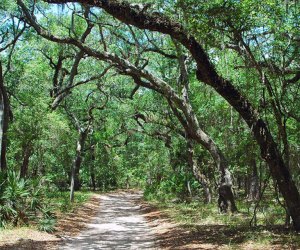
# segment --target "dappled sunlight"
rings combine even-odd
[[[264,227],[250,228],[245,225],[238,225],[232,226],[223,224],[219,224],[214,221],[209,224],[202,224],[195,217],[194,221],[188,222],[185,220],[175,223],[176,216],[178,216],[182,211],[176,208],[177,214],[173,211],[172,213],[167,209],[158,209],[153,205],[140,201],[143,203],[141,211],[155,233],[157,241],[161,249],[214,249],[245,249],[249,250],[258,249],[275,249],[279,250],[284,249],[298,249],[299,243],[299,239],[298,235],[289,229],[285,229],[281,226],[274,227]]]
[[[121,226],[116,223],[107,223],[105,224],[89,224],[90,227],[93,228],[101,230],[114,231],[124,231],[127,229],[123,226]]]
[[[141,198],[141,193],[129,193],[119,192],[101,196],[100,199],[101,206],[96,218],[94,219],[93,223],[87,225],[87,229],[83,231],[76,237],[67,237],[60,249],[156,249],[155,244],[155,238],[144,217],[140,214],[139,209],[141,207],[134,203]]]

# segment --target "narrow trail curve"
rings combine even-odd
[[[100,207],[96,218],[92,224],[88,224],[86,229],[76,237],[72,237],[66,238],[63,245],[59,249],[65,250],[82,249],[152,249],[158,249],[155,243],[155,239],[147,222],[140,212],[140,206],[136,205],[136,201],[141,198],[142,194],[141,192],[130,193],[128,192],[120,192],[100,196]]]

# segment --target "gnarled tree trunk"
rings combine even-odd
[[[146,29],[163,33],[168,35],[177,40],[187,48],[191,53],[197,64],[197,79],[211,86],[240,114],[248,125],[261,149],[261,156],[267,163],[270,169],[273,179],[278,182],[279,189],[285,199],[290,214],[293,220],[293,225],[296,230],[300,230],[300,195],[289,170],[285,164],[271,133],[267,127],[266,123],[259,115],[253,106],[234,86],[231,82],[219,76],[210,60],[200,44],[196,40],[193,36],[189,35],[180,24],[169,19],[161,14],[149,13],[132,8],[130,4],[125,2],[101,0],[96,1],[92,0],[47,0],[45,2],[54,3],[78,2],[102,8],[107,12],[124,23],[133,25],[141,29]]]
[[[286,202],[290,214],[293,220],[294,228],[300,231],[300,196],[297,188],[293,180],[289,169],[285,164],[279,151],[278,146],[275,142],[273,137],[267,126],[266,122],[260,117],[258,113],[248,99],[243,96],[234,86],[231,81],[226,80],[218,74],[202,47],[193,36],[189,35],[184,29],[182,25],[166,17],[162,14],[152,13],[134,8],[128,3],[123,1],[91,0],[44,0],[50,3],[58,3],[77,2],[93,6],[102,8],[107,12],[124,23],[136,26],[141,29],[147,29],[153,31],[157,31],[168,35],[177,40],[189,50],[197,64],[197,79],[211,86],[240,114],[248,125],[261,149],[261,156],[268,163],[273,179],[277,181],[280,190]],[[17,0],[18,4],[21,5],[27,16],[31,14],[25,9],[22,0]],[[37,31],[44,36],[46,36],[37,25],[33,23]],[[74,44],[79,44],[71,40],[64,41]],[[91,55],[95,52],[91,50]],[[58,40],[53,38],[52,40]]]
[[[194,148],[193,143],[192,141],[188,141],[187,146],[188,147],[187,152],[188,163],[194,176],[198,182],[199,182],[203,189],[205,199],[205,203],[211,203],[212,199],[211,191],[210,187],[210,183],[206,176],[203,174],[201,172],[194,157]]]

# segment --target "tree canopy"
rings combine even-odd
[[[46,178],[50,188],[62,190],[70,189],[70,200],[74,201],[74,192],[81,189],[106,190],[118,188],[138,187],[144,189],[146,197],[171,200],[177,197],[182,201],[196,198],[206,203],[214,202],[221,212],[238,212],[240,203],[251,201],[255,204],[254,214],[261,199],[278,200],[282,218],[286,215],[286,224],[292,218],[294,228],[300,231],[300,160],[299,156],[300,130],[299,96],[300,62],[299,51],[300,33],[299,21],[300,9],[297,1],[255,1],[215,0],[211,1],[195,0],[158,1],[80,0],[48,0],[42,1],[17,0],[0,2],[0,64],[1,180],[6,184],[0,187],[0,205],[4,208],[10,179],[31,180]],[[10,220],[9,211],[2,219]]]

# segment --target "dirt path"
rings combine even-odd
[[[155,237],[152,235],[151,230],[144,217],[140,212],[140,206],[136,205],[136,201],[140,199],[142,195],[141,193],[137,193],[120,192],[100,196],[100,207],[96,218],[92,224],[88,224],[86,229],[77,236],[75,237],[67,237],[63,242],[59,249],[67,250],[70,249],[158,249],[155,244]]]

